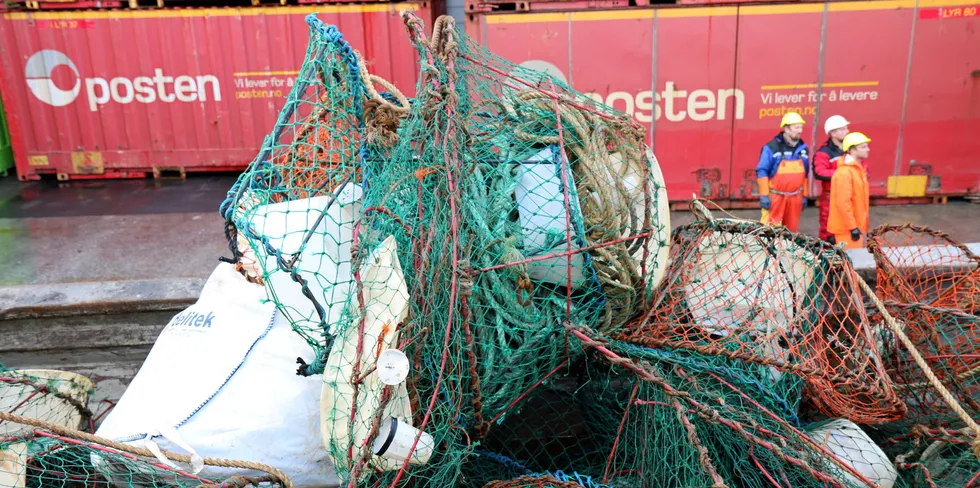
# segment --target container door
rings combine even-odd
[[[738,28],[738,61],[736,71],[736,86],[744,92],[746,101],[745,117],[735,121],[734,140],[732,146],[732,182],[738,198],[753,200],[758,198],[755,169],[763,146],[781,132],[780,122],[783,115],[791,110],[800,113],[806,122],[802,138],[813,150],[815,129],[819,124],[816,120],[820,58],[821,32],[824,4],[803,4],[799,5],[767,5],[739,7]]]
[[[752,114],[746,110],[747,94],[735,86],[737,7],[664,8],[658,11],[656,25],[654,147],[667,183],[671,200],[690,200],[692,195],[721,202],[741,193],[739,176],[732,173],[733,124]]]
[[[870,191],[873,196],[886,196],[889,177],[895,174],[908,62],[908,52],[914,9],[875,2],[831,3],[827,9],[822,91],[819,109],[820,120],[817,129],[817,141],[823,143],[826,139],[822,123],[831,115],[842,115],[851,122],[850,130],[863,132],[873,140],[868,164]]]
[[[975,1],[971,6],[921,7],[916,14],[904,128],[896,175],[927,175],[927,193],[958,194],[980,192],[980,167],[977,163],[977,136],[980,131],[980,36],[976,31],[980,18],[980,5]],[[878,147],[872,144],[873,152]],[[931,5],[943,5],[939,2]]]

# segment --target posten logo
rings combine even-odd
[[[39,100],[56,107],[66,106],[74,101],[79,95],[81,88],[81,80],[77,67],[65,54],[55,50],[41,50],[30,57],[26,63],[25,76],[29,89]],[[65,66],[73,72],[75,77],[74,84],[69,90],[63,90],[56,85],[52,78],[53,71],[60,66]]]
[[[638,122],[647,123],[664,119],[668,122],[680,122],[688,120],[699,122],[713,120],[744,119],[745,97],[743,90],[735,88],[725,88],[716,90],[702,89],[687,90],[679,88],[675,81],[666,80],[661,91],[646,90],[635,93],[623,91],[613,91],[604,95],[597,92],[584,93],[587,97],[633,116]],[[551,63],[541,60],[529,60],[520,64],[521,67],[546,73],[566,84],[568,79],[561,70]],[[537,81],[527,72],[521,72],[522,77],[533,83]]]
[[[29,57],[25,67],[25,79],[31,91],[40,101],[56,107],[68,106],[80,96],[83,86],[89,109],[94,112],[110,102],[128,104],[134,101],[147,104],[157,102],[171,103],[176,102],[202,102],[210,100],[221,101],[220,85],[217,77],[210,75],[191,76],[187,75],[167,76],[161,68],[154,69],[153,74],[131,78],[118,76],[110,78],[96,77],[81,77],[78,68],[68,56],[58,50],[42,50]],[[64,89],[65,83],[55,84],[55,70],[65,66],[73,75],[71,89]]]

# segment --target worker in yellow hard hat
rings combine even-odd
[[[837,244],[844,244],[846,248],[858,248],[864,246],[864,237],[868,230],[869,222],[869,207],[870,199],[867,172],[864,162],[868,157],[870,150],[869,146],[870,138],[859,132],[850,132],[843,140],[845,155],[831,178],[831,188],[830,211],[828,219],[827,230],[834,235]]]
[[[769,212],[767,223],[771,225],[782,225],[794,232],[798,231],[801,212],[806,205],[807,187],[807,179],[809,171],[809,158],[806,144],[801,140],[804,122],[801,116],[793,111],[783,115],[781,122],[782,131],[763,147],[756,170],[760,199],[760,206]]]

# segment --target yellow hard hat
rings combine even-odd
[[[851,132],[844,137],[843,142],[843,148],[846,153],[851,147],[860,145],[872,141],[867,136],[860,132]]]
[[[794,112],[787,112],[782,118],[781,123],[781,127],[784,127],[788,125],[799,124],[805,124],[804,120],[798,113]]]

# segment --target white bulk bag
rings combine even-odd
[[[245,207],[235,217],[246,218],[251,231],[260,238],[266,238],[273,249],[279,251],[287,262],[298,254],[294,267],[307,282],[309,289],[325,311],[327,324],[332,324],[340,319],[352,287],[351,252],[354,226],[360,210],[361,186],[348,182],[336,195],[330,194],[316,197],[262,205],[257,205],[252,197],[244,198]],[[271,297],[294,326],[313,327],[319,325],[320,319],[311,301],[303,295],[301,285],[294,281],[289,273],[280,268],[276,257],[263,248],[258,253],[251,247],[262,245],[246,238],[243,232],[238,232],[238,249],[243,255],[242,261],[250,275],[263,276],[259,260],[264,259],[265,283]],[[245,225],[237,220],[235,225]]]
[[[319,376],[301,377],[296,374],[296,357],[312,362],[314,352],[267,299],[264,287],[249,282],[229,264],[222,263],[212,273],[196,303],[173,318],[158,338],[146,360],[118,403],[99,428],[98,435],[144,447],[148,433],[163,434],[151,440],[162,449],[173,452],[195,452],[200,456],[252,461],[277,467],[288,475],[296,486],[324,486],[336,484],[338,480],[322,446],[319,428],[319,397],[322,381]],[[252,473],[231,469],[206,466],[199,475],[211,479]],[[97,455],[93,455],[93,464],[109,477],[116,471]]]

